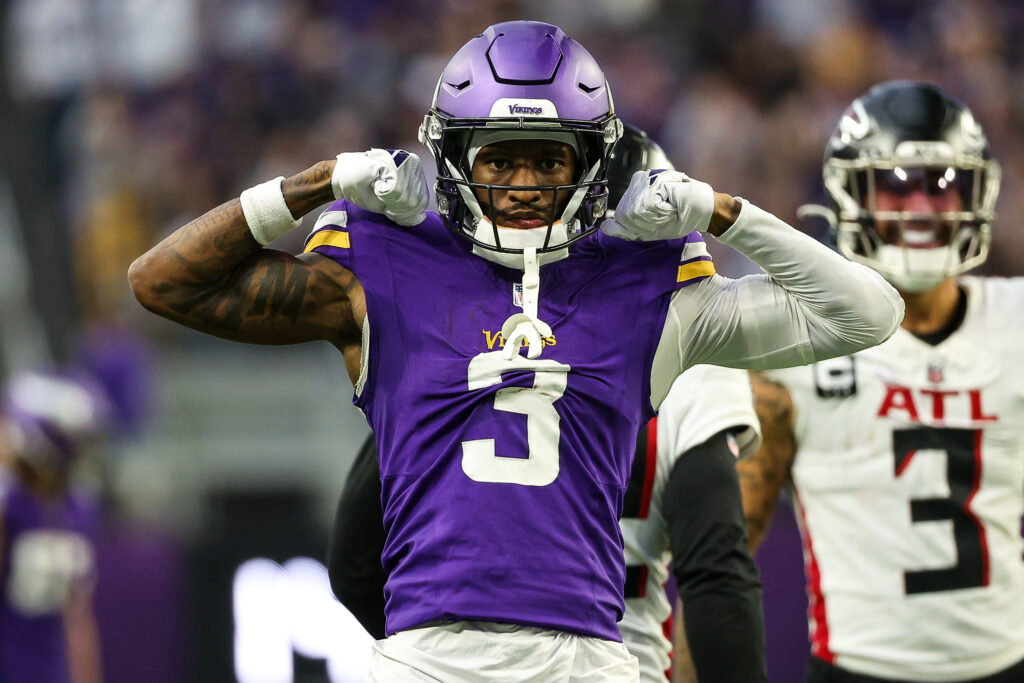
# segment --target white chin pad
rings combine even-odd
[[[505,228],[498,225],[496,234],[500,239],[502,248],[515,249],[542,248],[548,232],[548,226],[526,229]],[[473,253],[489,261],[515,269],[523,269],[523,255],[519,253],[506,253],[496,251],[474,244]],[[477,241],[496,248],[495,227],[486,219],[481,219],[474,236]],[[543,265],[563,259],[568,255],[568,247],[556,250],[537,254],[539,264]],[[568,240],[565,224],[559,221],[552,226],[550,243],[556,244]]]
[[[917,249],[888,245],[881,245],[876,249],[875,258],[884,277],[899,290],[910,292],[926,291],[936,286],[952,274],[959,260],[953,246],[922,249]]]

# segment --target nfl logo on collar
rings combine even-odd
[[[936,363],[929,363],[927,367],[927,378],[930,383],[937,384],[942,382],[944,377],[942,366]]]

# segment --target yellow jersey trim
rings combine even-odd
[[[328,230],[323,230],[314,234],[304,248],[304,252],[309,252],[321,246],[325,246],[343,248],[350,248],[350,240],[349,233],[344,231]]]
[[[707,260],[700,260],[680,265],[677,272],[677,283],[685,282],[695,278],[713,275],[716,272],[713,261]]]

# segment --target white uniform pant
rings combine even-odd
[[[406,630],[375,642],[372,662],[367,680],[374,683],[431,682],[455,683],[470,682],[505,683],[531,682],[628,683],[639,680],[638,660],[621,643],[598,638],[527,626],[471,621],[463,621]]]

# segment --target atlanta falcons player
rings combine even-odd
[[[758,455],[739,466],[752,540],[758,542],[784,477],[791,483],[804,542],[812,654],[807,680],[816,682],[933,681],[1024,681],[1024,570],[1020,529],[1024,496],[1024,280],[963,276],[986,259],[1001,172],[971,111],[937,87],[918,81],[883,82],[852,103],[829,141],[823,166],[838,249],[851,259],[876,269],[900,291],[907,310],[901,329],[881,346],[798,369],[769,372],[755,382],[758,411],[763,420],[765,443]]]

